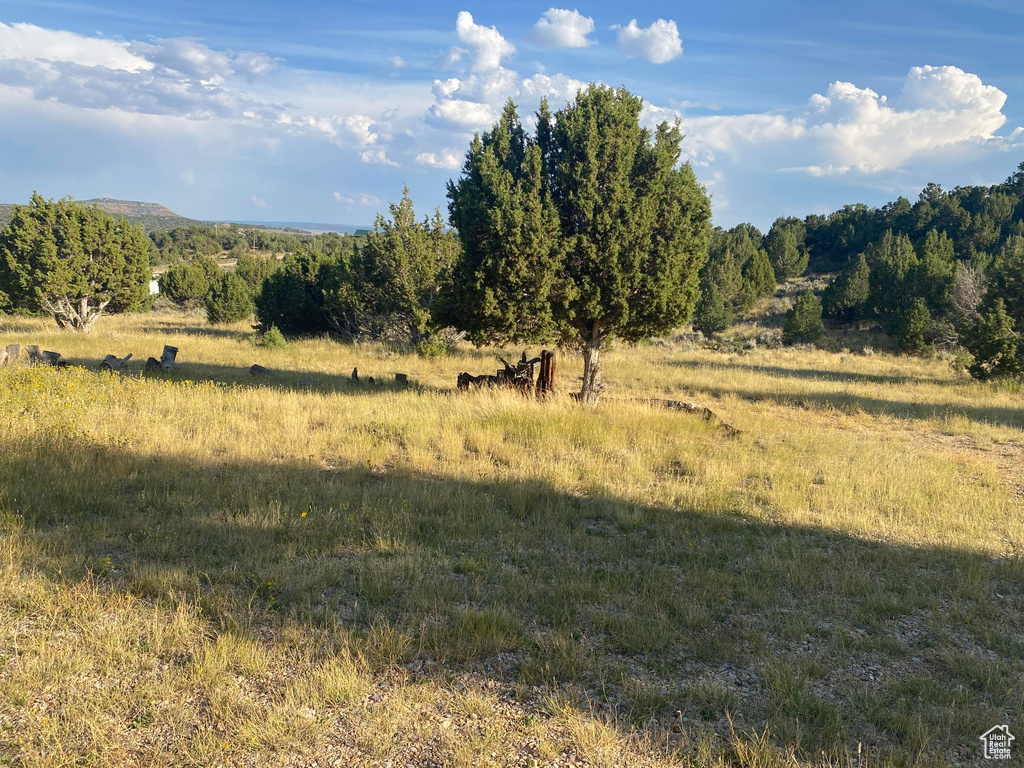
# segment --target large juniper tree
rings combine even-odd
[[[116,220],[96,207],[84,207],[69,199],[47,200],[35,192],[28,206],[14,206],[10,221],[0,234],[0,309],[50,313],[62,329],[87,332],[104,311],[125,312],[140,308],[148,298],[148,284],[151,278],[149,251],[150,242],[141,229],[120,218]]]
[[[706,259],[711,232],[709,199],[688,164],[680,164],[681,130],[664,122],[652,131],[640,126],[641,99],[624,90],[593,85],[553,116],[542,102],[534,137],[526,134],[511,100],[493,129],[472,141],[460,179],[449,184],[450,216],[464,247],[457,267],[447,321],[465,330],[474,342],[557,339],[580,350],[584,359],[583,400],[596,401],[601,391],[601,351],[610,339],[638,340],[676,327],[691,315],[698,295],[698,273]]]

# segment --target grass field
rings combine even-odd
[[[1024,733],[1024,392],[1012,383],[971,383],[940,361],[817,351],[759,350],[731,355],[687,348],[669,338],[647,346],[615,348],[606,358],[607,401],[590,409],[563,398],[541,403],[505,393],[454,391],[456,373],[493,371],[499,351],[465,349],[440,361],[315,339],[273,350],[252,346],[245,326],[210,329],[193,317],[153,315],[103,319],[91,336],[63,335],[43,321],[0,318],[0,343],[37,343],[82,368],[0,368],[0,766],[504,765],[511,766],[926,766],[982,764],[979,736],[997,723]],[[646,397],[698,400],[742,432],[734,437],[713,422],[644,404]],[[143,377],[142,363],[168,343],[179,347],[180,374]],[[126,376],[95,371],[104,354],[135,354]],[[352,386],[353,368],[384,383],[406,372],[410,388]],[[578,361],[562,356],[557,380],[570,391],[581,372]],[[277,373],[256,381],[246,371],[255,362]]]

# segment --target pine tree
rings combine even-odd
[[[725,330],[732,322],[732,316],[725,304],[721,290],[715,284],[710,284],[702,288],[701,296],[696,305],[693,322],[694,329],[700,332],[709,339],[715,334]]]
[[[141,229],[123,220],[114,218],[95,207],[84,207],[67,198],[54,202],[34,193],[28,206],[14,206],[9,223],[0,233],[0,309],[50,313],[61,328],[87,332],[104,312],[128,312],[141,308],[148,299],[148,284],[152,275],[149,257],[150,242]]]
[[[1020,335],[1015,332],[1012,318],[1007,314],[1005,304],[1001,298],[996,298],[991,309],[980,317],[977,327],[965,335],[964,344],[975,360],[968,368],[972,376],[983,380],[998,376],[1019,376],[1024,374],[1024,352]]]
[[[913,293],[924,300],[928,308],[937,316],[945,315],[949,311],[956,262],[952,240],[943,232],[931,229],[920,247],[919,261],[909,279],[913,285]]]
[[[924,299],[918,297],[913,300],[909,308],[897,314],[897,343],[900,351],[915,354],[923,352],[928,346],[926,338],[931,322],[931,315]]]
[[[895,235],[889,229],[883,237],[869,248],[866,254],[868,265],[870,269],[870,287],[869,306],[876,312],[884,317],[889,317],[908,307],[914,294],[913,273],[920,263],[910,240],[905,234]]]
[[[210,324],[238,322],[251,316],[254,308],[251,291],[246,281],[236,273],[226,272],[212,285],[206,301],[207,317]]]
[[[452,307],[462,307],[462,315],[449,316],[451,324],[468,331],[473,341],[559,338],[563,344],[580,349],[585,360],[581,399],[594,402],[601,392],[601,351],[612,337],[634,341],[675,328],[689,317],[697,300],[699,271],[706,260],[710,235],[710,202],[688,164],[678,165],[682,135],[678,126],[660,125],[652,133],[639,125],[642,100],[624,90],[592,85],[554,117],[542,103],[534,138],[525,135],[511,101],[494,129],[472,143],[459,181],[449,185],[450,217],[464,247],[455,271]]]
[[[864,254],[860,254],[857,259],[851,262],[829,285],[823,293],[822,302],[824,314],[829,317],[847,320],[855,320],[864,316],[870,289],[870,271]]]
[[[776,276],[766,251],[760,248],[755,250],[752,256],[742,267],[743,290],[745,298],[744,304],[745,308],[751,307],[759,298],[772,295],[776,289]]]
[[[793,307],[787,311],[785,325],[783,331],[783,342],[787,344],[798,342],[810,342],[819,338],[823,334],[822,307],[818,299],[810,289],[797,297]]]
[[[800,276],[806,271],[809,259],[809,254],[805,245],[806,229],[804,224],[798,219],[779,218],[773,225],[764,239],[764,247],[767,252],[777,279]]]

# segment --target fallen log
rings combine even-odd
[[[100,370],[119,371],[124,370],[126,363],[134,356],[130,352],[125,358],[119,358],[115,355],[111,354],[106,355],[104,359],[100,364]]]
[[[674,410],[687,412],[702,416],[704,419],[717,422],[725,431],[731,435],[740,435],[741,431],[723,420],[711,410],[705,406],[692,402],[662,399],[651,399],[646,401],[650,404]]]

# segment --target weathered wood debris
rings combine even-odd
[[[270,369],[254,363],[249,370],[249,374],[255,377],[272,377],[273,373]]]
[[[125,370],[125,365],[133,356],[130,352],[125,358],[119,358],[115,355],[111,354],[106,355],[104,359],[99,365],[100,370],[119,371]]]
[[[539,395],[548,394],[554,392],[554,352],[544,351],[541,356],[528,360],[524,351],[520,359],[514,366],[501,357],[497,358],[503,365],[503,369],[498,369],[494,375],[487,374],[473,375],[467,372],[461,372],[457,378],[457,388],[464,390],[474,388],[504,386],[525,393],[535,392]],[[534,368],[537,363],[541,363],[541,375],[535,384]]]
[[[56,352],[48,351],[40,351],[38,345],[26,345],[25,349],[31,365],[59,365],[61,354]]]
[[[19,344],[11,344],[0,350],[0,365],[14,365],[20,360],[21,348]]]
[[[169,345],[165,345],[160,360],[150,357],[147,361],[145,368],[146,372],[153,372],[157,371],[170,372],[175,372],[181,368],[181,364],[176,361],[176,356],[178,352],[178,348]]]

